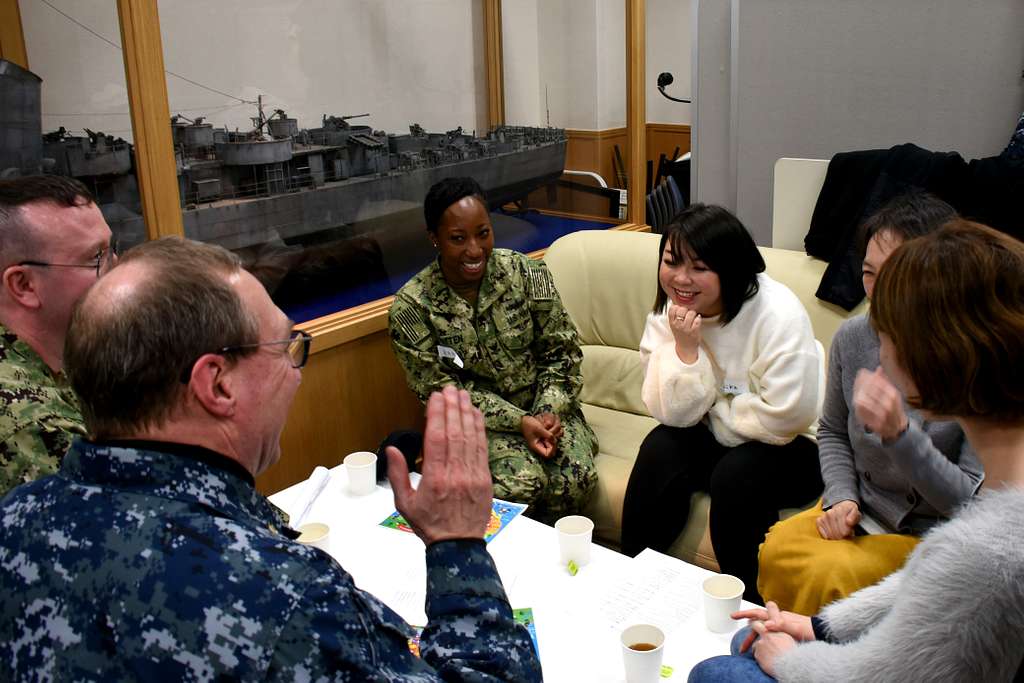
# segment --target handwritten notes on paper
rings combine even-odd
[[[667,634],[692,616],[700,607],[700,584],[702,577],[699,572],[689,571],[687,566],[675,559],[647,548],[620,571],[616,580],[604,586],[605,590],[596,603],[599,617],[610,629],[619,630],[629,624],[648,623],[658,626]]]

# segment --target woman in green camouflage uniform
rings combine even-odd
[[[596,483],[597,439],[583,417],[579,404],[581,352],[575,327],[563,307],[546,265],[516,252],[494,248],[493,231],[480,186],[470,178],[445,179],[431,187],[424,204],[428,232],[440,256],[399,290],[389,313],[389,328],[393,348],[406,373],[408,384],[422,400],[448,383],[470,390],[474,404],[483,412],[488,433],[490,464],[496,497],[531,505],[531,515],[546,522],[581,511]]]

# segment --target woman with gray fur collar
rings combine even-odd
[[[906,242],[885,262],[876,285],[870,321],[880,335],[882,368],[895,380],[911,405],[929,415],[953,417],[961,425],[987,473],[982,492],[952,520],[933,529],[915,549],[904,567],[879,583],[831,605],[812,618],[778,610],[777,605],[734,613],[734,619],[748,618],[751,624],[734,638],[734,655],[702,661],[690,674],[691,683],[735,681],[840,681],[844,680],[945,681],[1008,681],[1020,678],[1024,643],[1024,406],[1024,244],[981,225],[957,219],[931,235]]]

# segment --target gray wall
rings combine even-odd
[[[772,167],[781,156],[827,158],[841,151],[876,148],[909,142],[937,151],[957,150],[966,158],[995,155],[1005,146],[1024,105],[1024,0],[747,0],[698,0],[694,66],[697,98],[695,185],[697,199],[725,203],[736,211],[762,245],[770,243]]]

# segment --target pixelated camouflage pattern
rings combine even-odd
[[[26,343],[0,325],[0,498],[15,486],[56,472],[61,460],[75,436],[86,434],[77,399],[63,375],[55,375],[34,350]]]
[[[405,371],[408,384],[421,400],[448,383],[469,390],[474,404],[483,412],[488,433],[492,475],[497,497],[530,504],[535,515],[546,510],[575,512],[582,508],[597,482],[593,460],[598,448],[596,436],[584,420],[579,403],[582,355],[576,329],[564,308],[545,264],[508,249],[493,249],[475,306],[458,295],[447,283],[436,260],[399,290],[389,312],[389,330],[394,351]],[[543,462],[528,449],[520,432],[521,417],[546,411],[557,413],[567,430],[554,457]],[[439,346],[454,350],[464,366],[440,355]]]
[[[527,630],[515,624],[495,567],[482,541],[453,541],[435,544],[426,550],[429,624],[422,637],[423,659],[412,656],[406,643],[413,630],[382,602],[356,588],[350,575],[323,551],[293,542],[282,531],[282,515],[241,476],[217,465],[169,453],[76,441],[56,474],[17,489],[0,504],[0,659],[4,664],[1,679],[120,680],[454,681],[541,680],[540,668]]]

